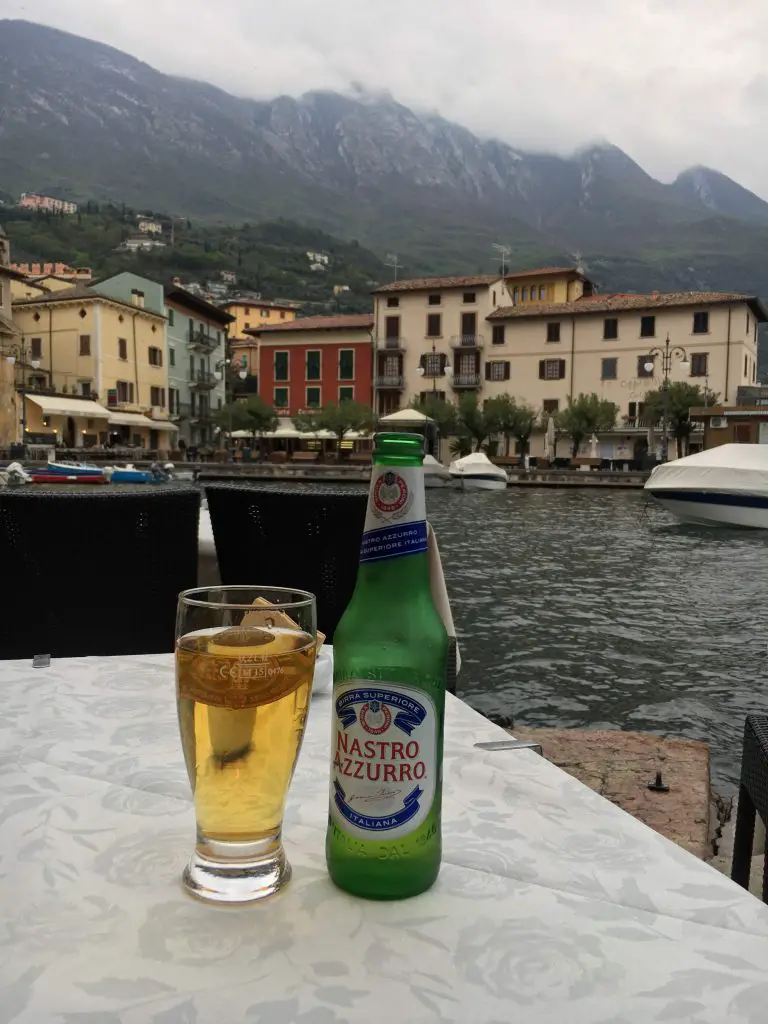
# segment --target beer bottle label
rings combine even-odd
[[[373,466],[372,476],[360,557],[361,563],[376,561],[412,554],[421,553],[428,551],[425,494],[421,467],[404,467]]]
[[[342,831],[357,838],[370,840],[377,835],[386,839],[402,838],[418,828],[430,812],[437,786],[437,712],[433,701],[425,691],[400,684],[350,680],[334,686],[334,705],[330,805],[332,819]]]

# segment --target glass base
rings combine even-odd
[[[237,904],[256,901],[270,896],[282,890],[290,879],[292,873],[282,845],[273,841],[250,843],[226,843],[207,840],[199,844],[183,872],[182,879],[184,886],[191,895],[203,901],[224,904]]]

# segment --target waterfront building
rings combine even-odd
[[[59,214],[73,215],[77,213],[78,207],[76,203],[49,196],[41,193],[31,192],[21,194],[19,205],[21,208],[30,209]]]
[[[309,317],[271,326],[249,329],[247,335],[259,348],[250,350],[250,359],[257,358],[259,394],[283,416],[290,416],[302,411],[319,409],[328,404],[350,399],[371,406],[373,399],[373,358],[372,335],[374,319],[372,314]]]
[[[142,234],[157,235],[162,235],[163,231],[163,222],[150,218],[139,216],[137,222],[138,231]]]
[[[91,268],[87,267],[74,268],[63,262],[28,262],[26,263],[12,263],[11,267],[28,279],[43,280],[51,276],[72,283],[90,283],[93,276]]]
[[[251,340],[246,332],[252,328],[295,321],[298,311],[298,304],[294,303],[264,300],[257,296],[251,297],[245,295],[224,301],[221,305],[234,319],[229,330],[230,343],[241,340],[247,341]]]
[[[69,448],[114,442],[152,449],[169,449],[175,446],[176,425],[170,421],[167,408],[166,321],[163,311],[162,287],[135,275],[119,275],[89,287],[78,285],[15,300],[12,305],[13,321],[27,357],[15,362],[17,392],[23,378],[26,401],[19,401],[19,437],[23,420],[26,441],[62,442]]]
[[[226,344],[226,331],[233,319],[226,311],[187,291],[178,285],[173,284],[164,288],[165,310],[167,321],[168,367],[168,399],[169,415],[179,425],[181,437],[190,445],[199,446],[214,442],[215,414],[227,401],[228,370]]]
[[[742,386],[737,389],[735,404],[727,405],[721,402],[693,408],[690,414],[691,419],[703,427],[703,447],[707,449],[717,447],[725,443],[768,444],[768,386]]]

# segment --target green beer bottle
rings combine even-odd
[[[334,680],[329,823],[326,841],[326,858],[330,876],[339,887],[355,895],[375,899],[399,899],[422,893],[434,883],[440,868],[443,725],[448,636],[432,599],[429,576],[426,515],[421,436],[409,434],[383,433],[376,436],[370,489],[356,590],[334,634]]]

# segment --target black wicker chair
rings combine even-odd
[[[322,485],[296,487],[235,483],[207,485],[206,490],[222,584],[253,583],[306,589],[317,596],[318,626],[331,644],[336,626],[351,597],[355,585],[367,499],[367,489],[360,487],[345,488]]]
[[[305,589],[317,595],[318,626],[331,644],[337,625],[352,595],[356,580],[367,499],[367,488],[320,485],[293,487],[264,484],[233,483],[207,485],[206,492],[216,546],[222,583],[233,585],[252,582]],[[456,693],[456,643],[452,640],[449,652],[446,684],[449,692]]]
[[[35,654],[69,656],[172,652],[178,592],[196,585],[198,524],[200,493],[196,488],[172,485],[112,486],[69,489],[34,485],[0,492],[0,658],[30,658]]]
[[[760,715],[748,715],[745,722],[741,774],[731,876],[734,881],[745,888],[749,888],[751,863],[752,859],[756,813],[760,816],[763,823],[768,825],[768,717]],[[766,841],[762,887],[762,901],[768,904],[768,845]]]

